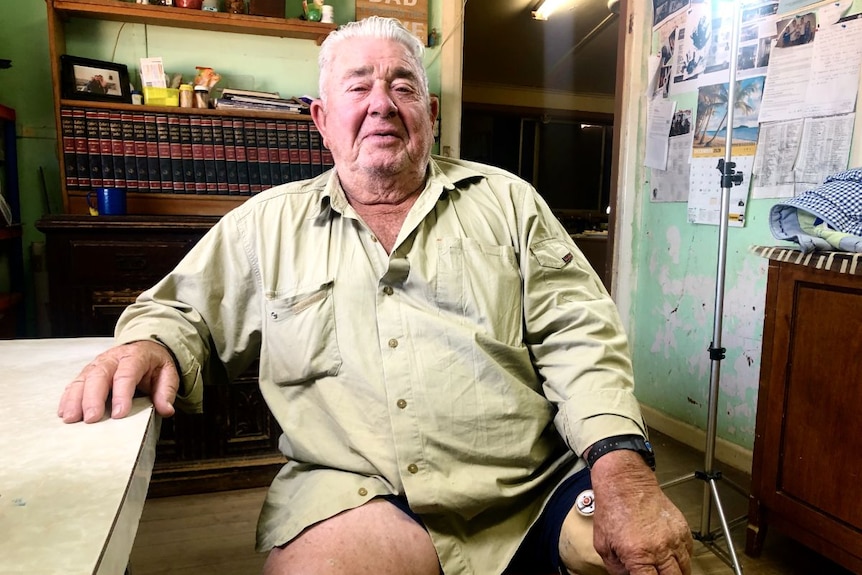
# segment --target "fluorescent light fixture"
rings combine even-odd
[[[543,21],[548,19],[553,13],[572,1],[570,0],[543,0],[532,14],[533,19]]]

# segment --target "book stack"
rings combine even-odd
[[[308,103],[296,98],[283,98],[276,92],[267,92],[224,88],[220,97],[215,99],[213,104],[216,109],[236,109],[259,110],[299,114],[309,114],[309,108]]]
[[[234,195],[251,195],[282,183],[315,177],[333,166],[332,154],[324,146],[316,126],[307,118],[258,118],[205,114],[173,114],[162,112],[120,112],[76,106],[62,106],[61,114],[66,191],[87,191],[100,186],[124,188],[131,192],[151,193]]]

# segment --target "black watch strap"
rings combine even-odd
[[[630,450],[639,453],[649,467],[654,471],[655,469],[655,456],[650,442],[643,437],[638,435],[619,435],[600,440],[593,444],[586,455],[587,466],[591,469],[599,458],[613,451],[620,450]]]

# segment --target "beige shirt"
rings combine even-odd
[[[206,378],[238,374],[259,354],[261,393],[284,431],[279,447],[290,460],[272,484],[258,527],[258,549],[265,550],[288,541],[310,525],[383,494],[404,494],[428,527],[445,573],[496,574],[504,569],[556,483],[585,465],[576,455],[600,438],[623,433],[645,433],[633,386],[627,342],[614,305],[579,250],[531,186],[501,170],[457,160],[433,158],[427,185],[408,215],[390,256],[385,252],[348,203],[333,171],[309,181],[281,185],[254,197],[224,217],[167,278],[141,296],[121,317],[116,333],[121,342],[153,338],[172,348],[183,373],[181,407],[199,409]]]

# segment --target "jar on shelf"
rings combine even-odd
[[[246,4],[245,0],[225,0],[225,11],[229,13],[238,14],[243,14],[247,13]]]

